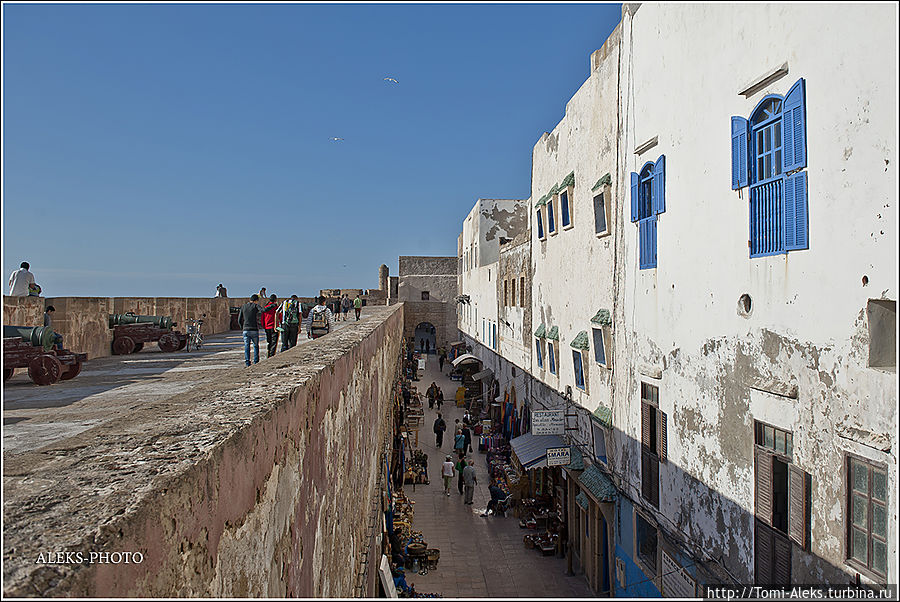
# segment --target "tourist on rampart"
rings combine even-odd
[[[281,316],[281,326],[283,334],[282,352],[296,346],[301,319],[302,319],[300,303],[297,295],[292,295],[290,299],[286,299],[282,305],[280,310]]]
[[[227,298],[227,291],[223,284],[219,283],[216,289],[216,293],[215,297],[218,298]]]
[[[349,312],[352,302],[347,294],[344,294],[341,301],[342,320],[347,322]]]
[[[272,294],[269,298],[269,301],[263,309],[262,313],[263,327],[266,333],[267,347],[267,358],[271,357],[276,354],[279,334],[276,330],[277,323],[276,318],[276,314],[279,308],[276,295]]]
[[[250,344],[252,341],[254,348],[254,363],[259,363],[259,334],[258,327],[260,315],[260,308],[258,304],[259,296],[254,293],[248,302],[241,307],[238,317],[239,325],[242,327],[245,356],[245,365],[250,367]]]
[[[307,330],[307,334],[309,338],[315,339],[329,333],[333,325],[334,320],[332,311],[325,305],[326,298],[320,295],[317,299],[317,305],[313,307],[309,314],[309,322]]]
[[[34,275],[29,271],[30,267],[29,262],[22,262],[19,269],[13,272],[10,277],[9,282],[10,289],[9,296],[29,296],[29,286],[35,283]]]
[[[362,306],[362,301],[358,293],[353,302],[353,306],[355,311],[356,322],[360,319],[360,315]]]

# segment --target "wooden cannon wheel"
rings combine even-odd
[[[28,373],[32,381],[39,385],[48,385],[56,383],[59,380],[62,373],[62,365],[54,355],[46,354],[41,354],[30,361],[28,367]]]
[[[140,352],[143,348],[145,343],[141,342],[140,343],[136,343],[132,353],[136,353]]]
[[[4,382],[8,380],[13,376],[15,369],[13,368],[4,368]]]
[[[77,376],[81,372],[82,366],[82,362],[78,361],[73,364],[69,365],[65,371],[60,375],[60,380],[69,380]]]
[[[127,336],[117,337],[113,342],[113,353],[116,355],[125,355],[131,353],[135,348],[135,343],[133,339]]]
[[[178,349],[176,350],[181,350],[185,348],[187,345],[187,337],[183,337],[185,338],[179,338],[179,342]]]
[[[161,351],[166,352],[173,352],[179,349],[180,342],[177,336],[171,333],[166,333],[159,339],[158,344]]]

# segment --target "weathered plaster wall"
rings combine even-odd
[[[496,282],[498,305],[498,322],[499,354],[522,369],[530,370],[533,329],[531,315],[531,288],[532,281],[531,242],[530,231],[526,230],[511,242],[500,247],[500,258],[498,264],[498,278]],[[503,289],[505,281],[508,297],[506,305],[503,301]],[[515,280],[515,299],[512,299],[512,284]]]
[[[389,422],[390,395],[402,338],[403,306],[372,308],[373,319],[280,354],[280,362],[238,369],[191,392],[137,407],[131,414],[36,451],[7,458],[4,464],[4,596],[176,597],[353,597],[363,551],[368,548],[372,501],[381,492],[377,484]],[[145,558],[141,564],[44,564],[36,562],[41,552],[141,552]]]
[[[14,326],[43,326],[43,315],[45,308],[45,299],[42,297],[25,296],[25,297],[3,295],[3,324]]]
[[[897,299],[896,224],[896,57],[888,57],[889,69],[868,60],[895,39],[896,12],[884,5],[848,13],[837,6],[767,5],[751,12],[738,5],[644,5],[634,17],[623,15],[623,47],[633,49],[623,57],[621,184],[647,161],[666,155],[666,210],[659,218],[656,269],[638,270],[637,228],[625,218],[625,243],[616,327],[627,342],[616,358],[632,369],[617,374],[616,391],[625,404],[617,408],[615,419],[631,442],[614,461],[630,475],[632,495],[639,491],[640,381],[660,386],[660,408],[669,415],[669,465],[660,467],[660,515],[675,522],[699,550],[721,559],[735,576],[753,580],[753,420],[763,421],[794,432],[793,463],[812,475],[811,551],[793,550],[794,582],[851,582],[857,572],[846,564],[845,453],[853,453],[888,467],[889,491],[897,488],[897,455],[896,372],[867,368],[867,299]],[[809,222],[810,249],[750,260],[747,245],[749,226],[748,194],[731,190],[730,116],[748,116],[767,93],[783,95],[801,77],[806,79]],[[897,581],[897,496],[888,501],[888,582]],[[787,61],[788,73],[746,98],[737,93],[759,76]],[[746,293],[752,297],[752,311],[747,318],[737,312],[738,297]],[[638,156],[632,149],[656,135],[659,144]],[[684,112],[684,105],[702,98],[703,110]],[[631,192],[624,190],[623,212],[628,212]],[[684,76],[689,67],[697,77]]]
[[[548,331],[555,326],[559,329],[559,353],[557,375],[550,373],[548,361],[540,368],[533,353],[531,372],[557,391],[571,386],[575,401],[592,412],[602,403],[609,407],[612,402],[612,369],[595,363],[592,337],[584,360],[586,390],[577,389],[575,382],[571,342],[582,330],[592,335],[591,318],[601,309],[612,310],[615,296],[614,275],[616,264],[616,246],[622,235],[612,217],[620,212],[617,153],[617,132],[620,33],[617,28],[592,57],[592,70],[587,80],[567,103],[565,116],[552,132],[543,134],[533,149],[532,199],[538,201],[574,171],[574,187],[571,191],[570,206],[571,226],[563,228],[558,195],[552,197],[556,228],[555,233],[548,233],[548,205],[535,208],[536,202],[530,204],[533,262],[532,333],[542,322]],[[608,229],[598,236],[595,226],[594,196],[604,193]],[[538,238],[536,214],[542,213],[545,238]],[[610,174],[610,184],[593,189],[605,174]]]

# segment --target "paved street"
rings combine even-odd
[[[455,477],[452,483],[450,498],[443,493],[440,468],[448,452],[452,451],[455,419],[462,419],[464,409],[456,408],[453,401],[458,384],[439,372],[437,357],[428,356],[424,378],[414,383],[422,396],[433,380],[442,388],[446,402],[441,411],[448,426],[441,450],[436,449],[432,426],[438,410],[429,410],[425,399],[425,420],[419,435],[419,446],[428,456],[429,485],[404,485],[405,494],[416,503],[412,528],[422,532],[428,547],[440,549],[438,568],[425,575],[409,575],[406,580],[422,593],[437,593],[447,597],[479,598],[492,597],[593,597],[584,576],[566,576],[566,559],[541,556],[539,552],[523,547],[523,536],[530,531],[520,528],[512,512],[506,517],[481,517],[490,498],[487,488],[489,484],[484,454],[477,452],[477,441],[473,441],[474,453],[468,456],[474,459],[478,482],[473,505],[467,507],[458,491]],[[450,370],[445,362],[444,374]]]

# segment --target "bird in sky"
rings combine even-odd
[[[383,81],[390,82],[396,84],[400,83],[396,79],[388,77],[386,77],[382,79],[385,80]]]
[[[329,140],[336,142],[344,141],[344,139],[340,137],[333,137]]]

